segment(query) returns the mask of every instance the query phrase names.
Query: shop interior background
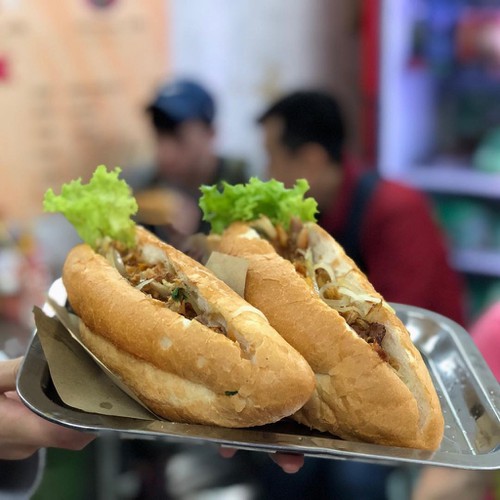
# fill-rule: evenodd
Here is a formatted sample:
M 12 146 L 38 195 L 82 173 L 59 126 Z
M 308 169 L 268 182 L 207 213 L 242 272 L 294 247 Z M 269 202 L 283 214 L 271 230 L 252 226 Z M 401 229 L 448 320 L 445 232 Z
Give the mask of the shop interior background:
M 450 242 L 452 264 L 467 280 L 470 320 L 500 297 L 500 8 L 495 0 L 151 0 L 69 0 L 61 3 L 38 0 L 0 0 L 0 289 L 3 332 L 16 332 L 15 350 L 21 350 L 32 328 L 32 304 L 42 302 L 49 283 L 57 277 L 66 252 L 77 241 L 74 232 L 61 218 L 42 214 L 42 198 L 45 190 L 82 175 L 85 180 L 99 163 L 134 170 L 151 161 L 152 140 L 143 108 L 160 84 L 172 75 L 199 79 L 217 98 L 217 146 L 220 152 L 244 158 L 257 176 L 263 174 L 264 154 L 255 118 L 269 101 L 289 91 L 306 87 L 320 87 L 331 91 L 340 99 L 348 124 L 350 149 L 384 176 L 418 187 L 428 193 Z M 105 465 L 97 477 L 118 472 L 111 464 L 120 457 L 116 443 L 105 448 L 98 444 L 82 454 L 50 453 L 48 472 L 37 499 L 49 498 L 63 484 L 72 499 L 89 498 L 89 491 L 73 486 L 96 474 L 93 460 L 97 456 Z M 127 492 L 127 476 L 114 486 Z M 85 481 L 98 489 L 104 482 Z

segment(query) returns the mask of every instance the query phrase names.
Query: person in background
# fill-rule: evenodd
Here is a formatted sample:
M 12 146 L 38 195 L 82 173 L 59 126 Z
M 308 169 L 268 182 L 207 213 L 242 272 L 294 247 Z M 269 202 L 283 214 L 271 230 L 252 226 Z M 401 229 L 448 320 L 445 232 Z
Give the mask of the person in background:
M 134 190 L 139 206 L 139 220 L 150 222 L 149 226 L 157 235 L 175 245 L 187 235 L 197 232 L 208 232 L 209 226 L 201 220 L 201 214 L 197 205 L 200 194 L 199 188 L 201 184 L 215 184 L 225 180 L 231 183 L 244 182 L 248 179 L 245 162 L 220 156 L 215 152 L 215 125 L 216 109 L 214 99 L 206 89 L 197 82 L 185 79 L 177 79 L 168 82 L 161 87 L 147 108 L 147 112 L 155 135 L 155 164 L 148 169 L 141 169 L 136 175 L 126 179 Z
M 41 479 L 45 457 L 43 448 L 54 447 L 72 450 L 80 450 L 94 439 L 94 436 L 78 432 L 58 426 L 39 417 L 30 411 L 20 400 L 15 391 L 16 385 L 16 378 L 22 359 L 4 360 L 0 350 L 0 499 L 29 498 L 35 491 Z
M 258 120 L 263 128 L 265 148 L 268 156 L 267 175 L 291 187 L 298 178 L 306 178 L 310 185 L 309 195 L 316 199 L 319 208 L 318 223 L 342 244 L 347 253 L 367 275 L 374 287 L 389 301 L 419 306 L 442 314 L 464 325 L 464 292 L 461 278 L 449 265 L 444 237 L 433 216 L 431 206 L 423 194 L 407 186 L 383 179 L 375 171 L 361 168 L 353 162 L 345 148 L 345 126 L 340 107 L 334 97 L 322 91 L 299 91 L 282 98 L 268 107 Z M 278 498 L 282 488 L 289 499 L 303 498 L 314 490 L 315 498 L 349 498 L 379 500 L 387 498 L 386 490 L 387 480 L 395 468 L 354 462 L 324 461 L 311 459 L 306 461 L 301 472 L 284 482 L 264 469 L 262 475 L 272 498 Z
M 464 325 L 464 291 L 460 277 L 449 265 L 444 237 L 434 218 L 430 204 L 423 194 L 407 186 L 380 178 L 375 171 L 361 168 L 353 162 L 345 148 L 345 126 L 339 104 L 327 93 L 316 91 L 304 91 L 291 94 L 272 104 L 261 116 L 259 121 L 263 128 L 265 145 L 268 156 L 268 175 L 284 182 L 291 187 L 297 178 L 306 177 L 311 187 L 309 194 L 317 200 L 319 207 L 318 223 L 343 245 L 347 254 L 351 256 L 386 300 L 428 308 Z

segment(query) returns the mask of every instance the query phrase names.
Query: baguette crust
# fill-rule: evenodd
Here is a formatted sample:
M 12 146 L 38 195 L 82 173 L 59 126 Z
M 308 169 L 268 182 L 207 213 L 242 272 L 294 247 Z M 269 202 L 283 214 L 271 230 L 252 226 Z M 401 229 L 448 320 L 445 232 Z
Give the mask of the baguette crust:
M 437 448 L 442 438 L 444 425 L 438 399 L 427 370 L 419 353 L 413 345 L 406 330 L 400 320 L 386 308 L 378 308 L 367 320 L 383 324 L 388 331 L 382 345 L 399 367 L 395 369 L 350 328 L 340 314 L 325 303 L 297 273 L 291 263 L 279 256 L 268 241 L 256 237 L 247 224 L 235 223 L 227 229 L 222 238 L 218 251 L 247 258 L 249 263 L 245 293 L 245 299 L 261 310 L 280 334 L 306 358 L 316 375 L 316 390 L 310 400 L 294 417 L 297 421 L 323 431 L 328 431 L 343 438 L 374 442 L 379 444 L 429 449 Z M 341 267 L 350 270 L 349 279 L 366 292 L 379 297 L 366 277 L 346 255 L 341 247 L 320 226 L 308 223 L 307 228 L 310 247 L 317 258 L 327 259 L 334 269 Z
M 177 421 L 235 427 L 255 426 L 276 421 L 295 412 L 309 399 L 315 384 L 313 373 L 304 359 L 281 338 L 259 311 L 252 307 L 212 274 L 207 269 L 139 227 L 137 233 L 139 247 L 153 249 L 169 261 L 177 273 L 208 311 L 220 318 L 226 326 L 228 336 L 216 332 L 196 320 L 189 320 L 168 309 L 163 302 L 156 300 L 130 285 L 107 260 L 85 245 L 79 245 L 69 253 L 63 269 L 63 279 L 71 305 L 83 321 L 82 338 L 89 348 L 129 385 L 142 401 L 160 416 Z

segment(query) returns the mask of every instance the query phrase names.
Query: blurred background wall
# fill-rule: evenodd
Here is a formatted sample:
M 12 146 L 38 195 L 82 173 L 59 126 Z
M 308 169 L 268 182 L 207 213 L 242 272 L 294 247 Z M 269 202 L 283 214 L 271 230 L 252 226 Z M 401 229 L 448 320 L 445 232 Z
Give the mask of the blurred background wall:
M 333 90 L 339 95 L 347 113 L 352 145 L 359 149 L 360 94 L 359 81 L 359 42 L 360 2 L 344 0 L 260 0 L 256 1 L 206 0 L 152 0 L 145 3 L 122 0 L 109 1 L 75 0 L 52 6 L 36 0 L 5 0 L 0 5 L 0 183 L 3 193 L 0 203 L 0 212 L 5 218 L 26 220 L 40 213 L 42 195 L 46 188 L 81 175 L 86 176 L 100 163 L 132 167 L 148 162 L 151 144 L 143 110 L 155 89 L 167 75 L 191 76 L 203 82 L 214 92 L 219 106 L 218 137 L 221 152 L 246 157 L 256 173 L 262 169 L 263 153 L 254 120 L 267 102 L 284 92 L 301 87 L 318 86 Z
M 162 0 L 151 0 L 146 3 L 123 0 L 112 2 L 84 0 L 50 3 L 37 0 L 8 0 L 0 2 L 0 182 L 1 190 L 0 215 L 9 220 L 26 220 L 40 213 L 42 195 L 48 187 L 93 171 L 97 163 L 120 164 L 143 162 L 150 152 L 149 137 L 143 115 L 143 107 L 155 87 L 165 76 L 169 68 L 170 52 L 166 35 L 168 5 Z

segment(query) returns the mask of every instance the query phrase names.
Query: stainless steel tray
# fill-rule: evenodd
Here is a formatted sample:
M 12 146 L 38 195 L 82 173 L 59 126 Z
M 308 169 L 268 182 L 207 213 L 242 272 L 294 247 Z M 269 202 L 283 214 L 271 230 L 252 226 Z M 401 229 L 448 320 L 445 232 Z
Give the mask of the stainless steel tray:
M 317 457 L 387 463 L 409 463 L 483 470 L 500 468 L 500 387 L 466 331 L 453 322 L 440 315 L 415 307 L 393 304 L 394 308 L 409 330 L 415 344 L 424 356 L 439 395 L 445 419 L 445 436 L 439 449 L 435 452 L 384 446 L 342 440 L 328 434 L 312 431 L 291 421 L 283 421 L 276 424 L 250 429 L 232 429 L 157 421 L 146 421 L 86 413 L 66 406 L 60 400 L 53 386 L 44 354 L 37 336 L 33 338 L 18 377 L 18 391 L 25 404 L 43 418 L 71 428 L 97 433 L 116 432 L 123 437 L 216 443 L 237 448 L 257 451 L 299 453 Z

